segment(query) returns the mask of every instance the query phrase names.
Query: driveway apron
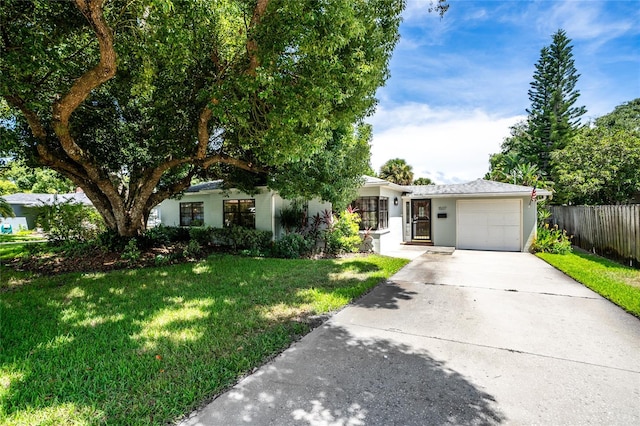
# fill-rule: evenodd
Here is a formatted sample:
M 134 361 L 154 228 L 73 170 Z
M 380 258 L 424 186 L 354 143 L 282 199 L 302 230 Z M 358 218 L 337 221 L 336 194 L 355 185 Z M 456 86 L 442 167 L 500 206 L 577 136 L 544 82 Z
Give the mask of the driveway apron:
M 640 424 L 640 321 L 532 255 L 525 253 L 456 251 L 451 255 L 423 254 L 383 284 L 330 319 L 266 365 L 184 421 L 183 425 L 438 425 L 443 424 L 488 425 L 494 424 L 615 425 Z

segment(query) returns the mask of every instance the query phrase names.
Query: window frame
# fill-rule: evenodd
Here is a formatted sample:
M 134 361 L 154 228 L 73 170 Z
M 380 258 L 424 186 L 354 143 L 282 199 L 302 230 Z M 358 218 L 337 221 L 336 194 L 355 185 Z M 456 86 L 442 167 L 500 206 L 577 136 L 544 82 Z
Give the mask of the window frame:
M 223 227 L 226 228 L 236 226 L 252 229 L 256 229 L 256 206 L 255 199 L 228 199 L 223 201 Z M 244 205 L 249 205 L 249 207 L 244 209 L 240 208 Z
M 189 227 L 200 226 L 204 226 L 204 202 L 200 201 L 192 202 L 179 202 L 179 216 L 180 226 Z
M 361 219 L 360 224 L 360 230 L 365 230 L 369 229 L 374 230 L 381 230 L 388 229 L 389 226 L 388 221 L 389 217 L 388 215 L 389 197 L 375 196 L 362 196 L 353 201 L 353 205 Z

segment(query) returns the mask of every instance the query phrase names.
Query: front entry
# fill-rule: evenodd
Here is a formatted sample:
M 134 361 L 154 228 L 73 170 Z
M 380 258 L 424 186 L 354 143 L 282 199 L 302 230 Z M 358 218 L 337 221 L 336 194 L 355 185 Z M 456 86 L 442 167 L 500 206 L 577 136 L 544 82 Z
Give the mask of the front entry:
M 423 241 L 431 241 L 431 223 L 430 219 L 431 213 L 431 199 L 415 199 L 411 200 L 412 222 L 412 240 Z

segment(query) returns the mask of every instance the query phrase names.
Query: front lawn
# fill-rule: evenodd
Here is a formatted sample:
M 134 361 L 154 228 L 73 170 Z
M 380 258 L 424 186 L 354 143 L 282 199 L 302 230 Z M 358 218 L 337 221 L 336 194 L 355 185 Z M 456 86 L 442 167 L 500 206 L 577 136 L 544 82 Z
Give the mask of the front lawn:
M 640 317 L 640 270 L 627 267 L 595 255 L 579 252 L 564 255 L 545 253 L 538 253 L 537 256 L 568 275 L 621 307 L 635 316 Z
M 244 375 L 290 345 L 292 341 L 311 330 L 314 315 L 321 315 L 340 308 L 401 268 L 407 260 L 373 256 L 334 260 L 285 260 L 216 255 L 204 261 L 156 268 L 100 273 L 76 273 L 45 277 L 21 276 L 26 282 L 19 286 L 1 286 L 0 329 L 0 424 L 38 424 L 163 424 L 174 421 L 233 384 Z

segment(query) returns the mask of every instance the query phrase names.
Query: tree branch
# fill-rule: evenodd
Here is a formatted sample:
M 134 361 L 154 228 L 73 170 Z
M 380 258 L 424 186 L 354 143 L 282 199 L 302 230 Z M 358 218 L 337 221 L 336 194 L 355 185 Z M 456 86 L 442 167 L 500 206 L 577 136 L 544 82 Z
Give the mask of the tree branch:
M 248 38 L 246 43 L 246 47 L 249 58 L 249 67 L 247 70 L 247 74 L 254 76 L 256 75 L 256 70 L 259 65 L 258 52 L 258 45 L 256 40 L 250 37 L 250 30 L 258 26 L 266 11 L 269 1 L 270 0 L 257 0 L 257 1 L 250 23 L 249 31 L 247 33 Z
M 43 126 L 39 118 L 35 112 L 26 107 L 24 100 L 18 95 L 4 95 L 5 100 L 12 106 L 20 110 L 23 114 L 27 120 L 27 122 L 34 136 L 41 142 L 46 142 L 46 131 Z
M 92 27 L 99 43 L 100 59 L 99 63 L 76 80 L 67 94 L 53 105 L 53 124 L 54 130 L 60 141 L 63 149 L 75 161 L 80 161 L 86 156 L 82 149 L 77 145 L 70 132 L 69 121 L 71 115 L 93 90 L 113 77 L 116 72 L 116 54 L 113 44 L 113 32 L 104 19 L 102 8 L 106 0 L 75 0 L 77 6 Z

